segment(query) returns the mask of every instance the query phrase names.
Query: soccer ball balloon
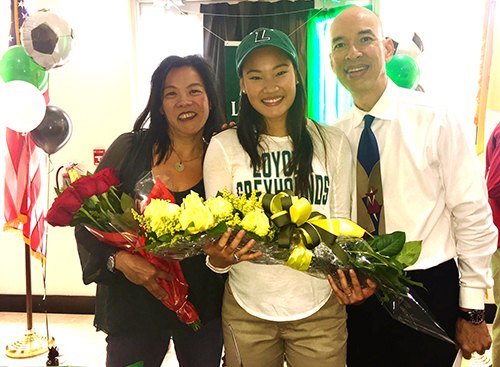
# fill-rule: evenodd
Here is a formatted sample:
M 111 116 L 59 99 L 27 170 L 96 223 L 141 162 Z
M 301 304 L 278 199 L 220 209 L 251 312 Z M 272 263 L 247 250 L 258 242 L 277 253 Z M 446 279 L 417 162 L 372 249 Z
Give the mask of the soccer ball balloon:
M 65 20 L 54 13 L 44 10 L 40 10 L 28 17 L 27 17 L 21 28 L 21 42 L 29 56 L 38 64 L 46 70 L 62 66 L 69 61 L 69 55 L 74 42 L 74 37 L 73 30 Z

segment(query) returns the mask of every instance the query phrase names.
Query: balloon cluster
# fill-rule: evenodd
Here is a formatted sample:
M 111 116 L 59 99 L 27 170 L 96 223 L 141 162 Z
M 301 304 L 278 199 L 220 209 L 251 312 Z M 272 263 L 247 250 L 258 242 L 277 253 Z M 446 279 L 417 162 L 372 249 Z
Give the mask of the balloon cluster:
M 386 65 L 386 70 L 387 74 L 395 84 L 401 87 L 409 89 L 417 89 L 424 90 L 419 86 L 420 76 L 420 71 L 419 64 L 422 58 L 423 44 L 419 36 L 415 32 L 412 39 L 399 42 L 393 41 L 395 47 L 395 51 L 393 57 Z
M 58 151 L 68 142 L 72 132 L 72 125 L 69 116 L 60 108 L 53 106 L 46 106 L 49 102 L 48 92 L 49 70 L 63 65 L 69 61 L 69 55 L 74 42 L 73 30 L 65 20 L 52 12 L 45 10 L 40 10 L 25 19 L 20 31 L 22 45 L 11 46 L 2 56 L 0 60 L 0 81 L 6 82 L 0 85 L 0 122 L 10 129 L 22 133 L 29 133 L 34 143 L 50 155 Z

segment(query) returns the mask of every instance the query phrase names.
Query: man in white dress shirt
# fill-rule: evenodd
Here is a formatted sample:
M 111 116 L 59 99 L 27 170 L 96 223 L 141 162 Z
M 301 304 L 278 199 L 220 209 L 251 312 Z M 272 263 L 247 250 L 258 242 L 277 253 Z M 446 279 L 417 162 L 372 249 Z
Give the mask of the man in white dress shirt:
M 357 156 L 359 140 L 364 127 L 363 119 L 366 113 L 375 117 L 371 127 L 377 141 L 380 157 L 380 171 L 383 190 L 383 209 L 386 233 L 405 231 L 407 241 L 422 240 L 422 252 L 417 263 L 407 269 L 411 278 L 424 284 L 425 288 L 411 290 L 423 299 L 447 334 L 457 342 L 456 347 L 461 349 L 465 358 L 470 358 L 473 352 L 483 353 L 491 346 L 491 338 L 484 320 L 484 293 L 489 284 L 488 270 L 491 254 L 495 251 L 497 236 L 488 205 L 485 183 L 477 159 L 469 147 L 456 116 L 442 102 L 426 94 L 397 87 L 386 75 L 385 65 L 395 52 L 392 41 L 384 38 L 380 18 L 365 8 L 353 6 L 348 8 L 336 17 L 331 28 L 331 66 L 341 83 L 351 92 L 355 105 L 335 125 L 344 131 L 350 140 L 354 158 Z M 455 346 L 412 329 L 390 318 L 373 295 L 361 306 L 348 306 L 348 367 L 452 366 L 456 355 Z M 364 213 L 358 213 L 356 201 L 353 206 L 353 220 Z

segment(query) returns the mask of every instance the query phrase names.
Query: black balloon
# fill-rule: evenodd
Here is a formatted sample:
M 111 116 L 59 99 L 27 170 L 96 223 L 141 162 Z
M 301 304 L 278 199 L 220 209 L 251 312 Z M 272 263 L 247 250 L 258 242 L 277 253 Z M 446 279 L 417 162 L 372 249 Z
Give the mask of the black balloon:
M 69 140 L 72 133 L 72 124 L 68 115 L 60 108 L 53 106 L 47 106 L 45 116 L 41 123 L 33 130 L 29 133 L 34 143 L 49 155 L 58 152 Z

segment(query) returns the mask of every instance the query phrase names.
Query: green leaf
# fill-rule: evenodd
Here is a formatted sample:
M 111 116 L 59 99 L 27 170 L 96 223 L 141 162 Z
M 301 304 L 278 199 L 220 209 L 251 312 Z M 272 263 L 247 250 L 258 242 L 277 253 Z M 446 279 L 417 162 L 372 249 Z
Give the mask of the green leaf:
M 427 291 L 427 289 L 428 288 L 424 287 L 423 283 L 411 280 L 411 279 L 407 277 L 403 280 L 407 283 L 411 285 L 413 285 L 421 287 Z
M 128 228 L 137 232 L 139 232 L 140 228 L 140 226 L 139 222 L 135 219 L 131 210 L 131 208 L 129 208 L 121 215 L 120 220 L 123 222 L 124 226 Z
M 120 204 L 123 211 L 124 212 L 133 208 L 134 208 L 134 202 L 133 198 L 129 195 L 125 193 L 124 193 L 121 195 L 121 199 Z
M 125 231 L 132 230 L 136 232 L 140 232 L 140 225 L 134 217 L 130 209 L 128 211 L 122 214 L 117 214 L 107 211 L 108 220 L 113 226 L 115 230 L 121 231 Z
M 403 248 L 404 244 L 399 241 L 394 241 L 378 252 L 380 255 L 387 256 L 389 257 L 394 256 L 401 252 L 402 248 Z
M 220 222 L 218 225 L 213 228 L 209 230 L 207 230 L 207 234 L 214 237 L 220 234 L 227 232 L 228 228 L 226 222 Z
M 387 256 L 393 256 L 399 253 L 403 247 L 405 242 L 405 232 L 394 232 L 394 233 L 383 235 L 378 237 L 372 242 L 372 246 L 376 252 L 382 255 Z
M 146 237 L 145 242 L 145 246 L 139 247 L 133 250 L 133 252 L 136 252 L 143 249 L 148 250 L 158 246 L 159 244 L 158 242 L 150 238 Z
M 70 222 L 69 226 L 73 227 L 75 226 L 88 224 L 91 226 L 95 226 L 95 224 L 91 222 L 88 218 L 80 217 L 82 218 L 75 218 Z
M 182 236 L 187 238 L 193 234 L 189 231 L 190 226 L 191 227 L 195 227 L 195 226 L 194 222 L 191 222 L 187 227 L 183 234 L 182 235 Z
M 190 235 L 189 239 L 191 240 L 189 241 L 195 241 L 199 239 L 199 237 L 200 239 L 202 234 L 201 233 L 197 233 L 197 234 Z
M 108 200 L 110 205 L 112 206 L 115 212 L 120 213 L 122 212 L 121 206 L 121 202 L 119 198 L 116 195 L 108 194 L 107 197 Z
M 173 237 L 171 234 L 165 234 L 163 235 L 159 237 L 158 236 L 158 241 L 163 243 L 167 243 L 171 242 L 171 241 Z
M 414 264 L 418 259 L 420 255 L 422 247 L 422 241 L 411 241 L 406 243 L 405 243 L 403 247 L 400 252 L 396 255 L 394 259 L 401 263 L 405 268 Z
M 99 201 L 99 200 L 96 195 L 91 196 L 91 197 L 84 200 L 84 205 L 90 209 L 95 209 L 98 207 Z

